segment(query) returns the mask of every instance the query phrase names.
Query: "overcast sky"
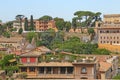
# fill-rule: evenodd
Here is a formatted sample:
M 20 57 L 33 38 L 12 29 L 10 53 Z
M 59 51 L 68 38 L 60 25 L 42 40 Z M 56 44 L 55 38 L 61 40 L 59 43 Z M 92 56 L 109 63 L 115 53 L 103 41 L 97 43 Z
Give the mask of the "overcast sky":
M 12 20 L 14 20 L 16 15 L 18 14 L 22 14 L 29 18 L 30 18 L 30 14 L 31 16 L 32 14 L 35 19 L 39 18 L 44 15 L 49 15 L 53 17 L 61 17 L 65 19 L 65 20 L 69 20 L 71 21 L 73 17 L 74 12 L 81 10 L 87 10 L 95 12 L 102 12 L 102 14 L 120 14 L 120 0 L 0 0 L 0 20 L 2 20 L 4 22 Z

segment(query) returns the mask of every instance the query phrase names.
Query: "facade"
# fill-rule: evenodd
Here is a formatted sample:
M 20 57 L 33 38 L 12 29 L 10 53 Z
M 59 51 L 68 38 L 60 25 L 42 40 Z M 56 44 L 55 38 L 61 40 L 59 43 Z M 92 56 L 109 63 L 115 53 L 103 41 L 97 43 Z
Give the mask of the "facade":
M 48 55 L 47 54 L 39 52 L 38 50 L 33 50 L 33 51 L 25 53 L 21 55 L 20 56 L 20 61 L 21 65 L 19 65 L 20 69 L 20 73 L 25 72 L 26 72 L 28 76 L 26 77 L 29 79 L 111 79 L 118 74 L 118 57 L 116 56 L 112 56 L 108 55 L 108 56 L 103 55 L 99 56 L 98 55 L 96 56 L 87 55 L 81 56 L 81 59 L 77 59 L 77 58 L 72 61 L 68 61 L 69 57 L 64 55 L 65 57 L 61 59 L 59 59 L 56 57 L 50 57 L 50 59 L 49 61 L 46 55 Z M 70 55 L 72 54 L 64 53 L 58 53 L 61 54 L 65 54 Z M 55 53 L 54 55 L 56 55 Z M 77 54 L 76 56 L 78 56 Z
M 16 28 L 17 29 L 17 33 L 21 27 L 22 28 L 24 32 L 25 29 L 24 27 L 24 23 L 23 21 L 20 25 L 20 22 L 16 21 L 14 21 L 13 24 L 13 28 Z
M 85 58 L 79 61 L 77 60 L 72 61 L 74 62 L 62 61 L 63 60 L 59 61 L 52 61 L 53 58 L 51 58 L 51 61 L 47 62 L 49 61 L 40 61 L 41 55 L 40 51 L 39 53 L 31 52 L 33 53 L 29 53 L 23 54 L 20 56 L 20 63 L 23 64 L 19 66 L 20 68 L 20 72 L 26 72 L 28 76 L 27 77 L 27 78 L 32 79 L 32 78 L 34 79 L 38 78 L 39 79 L 96 79 L 97 74 L 96 71 L 96 62 L 95 57 L 93 58 L 89 58 L 89 61 L 87 56 L 86 58 Z
M 20 37 L 16 37 L 18 38 L 13 37 L 7 38 L 1 37 L 0 40 L 0 45 L 4 47 L 11 46 L 15 47 L 16 48 L 20 46 L 19 42 L 24 38 Z
M 53 20 L 47 21 L 37 20 L 35 23 L 36 32 L 37 31 L 45 31 L 51 28 L 52 29 L 54 29 L 57 33 L 57 27 L 56 29 L 55 21 Z
M 24 32 L 25 30 L 25 20 L 23 19 L 21 23 L 21 25 L 19 21 L 14 21 L 13 24 L 13 28 L 16 28 L 17 29 L 17 33 L 21 27 L 22 28 Z M 36 19 L 35 20 L 34 18 L 33 23 L 35 26 Z M 28 26 L 30 26 L 30 20 L 28 20 Z
M 112 23 L 116 23 L 116 24 L 120 23 L 120 14 L 108 14 L 104 15 L 104 22 L 107 23 L 111 24 Z
M 111 79 L 118 74 L 118 56 L 99 56 L 97 57 L 98 65 L 97 69 L 98 67 L 97 71 L 98 69 L 97 75 L 98 80 L 99 79 L 103 79 L 101 80 L 106 79 Z
M 103 24 L 102 22 L 100 26 L 97 26 L 98 32 L 98 44 L 103 44 L 116 45 L 120 45 L 120 15 L 119 14 L 115 14 L 111 15 L 112 14 L 108 15 L 104 15 L 104 19 Z

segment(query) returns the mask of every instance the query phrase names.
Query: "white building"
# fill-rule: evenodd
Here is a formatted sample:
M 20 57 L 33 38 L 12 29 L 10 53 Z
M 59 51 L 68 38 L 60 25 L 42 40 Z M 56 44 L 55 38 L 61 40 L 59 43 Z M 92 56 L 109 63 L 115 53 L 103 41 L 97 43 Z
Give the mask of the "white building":
M 25 29 L 24 28 L 24 23 L 23 21 L 21 26 L 20 23 L 21 22 L 14 21 L 13 24 L 13 28 L 16 28 L 17 29 L 17 33 L 21 27 L 22 28 L 24 32 Z

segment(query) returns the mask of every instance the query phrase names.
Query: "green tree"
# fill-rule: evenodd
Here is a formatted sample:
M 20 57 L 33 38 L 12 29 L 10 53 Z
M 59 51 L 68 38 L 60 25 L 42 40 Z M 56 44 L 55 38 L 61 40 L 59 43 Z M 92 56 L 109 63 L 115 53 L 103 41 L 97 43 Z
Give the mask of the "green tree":
M 33 16 L 31 15 L 30 21 L 30 25 L 29 29 L 30 31 L 35 29 L 34 28 Z
M 56 26 L 58 30 L 63 30 L 65 26 L 65 23 L 63 18 L 59 18 L 57 17 L 55 18 L 54 18 Z
M 40 16 L 39 20 L 48 21 L 52 20 L 53 18 L 52 17 L 48 15 L 45 15 L 41 17 Z
M 51 29 L 50 29 L 46 31 L 42 33 L 41 34 L 42 44 L 45 46 L 50 47 L 51 44 L 55 37 L 55 31 Z
M 13 71 L 8 71 L 7 75 L 11 78 L 13 74 Z
M 81 22 L 80 23 L 81 26 L 84 27 L 88 27 L 95 26 L 95 22 L 96 20 L 100 20 L 101 18 L 100 17 L 101 13 L 99 12 L 95 13 L 90 11 L 77 11 L 74 13 L 74 17 L 75 16 L 80 19 Z
M 93 35 L 95 33 L 93 28 L 88 28 L 88 33 Z
M 10 32 L 6 31 L 7 32 L 3 32 L 3 36 L 9 38 L 10 38 Z
M 24 23 L 25 31 L 28 31 L 28 20 L 26 16 L 25 21 L 25 25 Z
M 13 21 L 8 21 L 10 22 L 7 22 L 1 26 L 5 27 L 4 28 L 4 29 L 9 30 L 13 28 Z
M 115 79 L 119 80 L 120 78 L 120 74 L 115 76 L 114 75 L 113 80 L 117 80 Z
M 105 55 L 109 55 L 111 52 L 109 50 L 105 49 L 98 49 L 94 50 L 93 54 Z
M 77 27 L 77 18 L 75 16 L 72 20 L 72 25 L 74 30 L 74 32 Z
M 23 30 L 21 27 L 18 32 L 18 34 L 22 34 Z
M 68 33 L 71 28 L 71 22 L 67 21 L 66 20 L 65 25 L 66 30 Z
M 5 32 L 5 30 L 4 26 L 0 25 L 0 35 L 4 34 L 2 33 Z
M 9 61 L 9 60 L 14 59 L 14 55 L 10 55 L 12 54 L 8 55 L 5 55 L 2 61 L 1 60 L 2 64 L 2 69 L 3 69 L 10 64 Z
M 27 34 L 26 38 L 29 42 L 30 44 L 31 42 L 34 37 L 36 41 L 37 36 L 35 32 L 30 32 L 28 33 Z

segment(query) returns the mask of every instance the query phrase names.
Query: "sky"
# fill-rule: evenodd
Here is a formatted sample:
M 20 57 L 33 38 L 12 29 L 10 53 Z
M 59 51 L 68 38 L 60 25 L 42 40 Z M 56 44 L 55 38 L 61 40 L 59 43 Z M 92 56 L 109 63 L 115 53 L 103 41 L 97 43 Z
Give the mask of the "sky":
M 77 11 L 83 11 L 83 10 L 85 11 L 100 12 L 103 14 L 120 14 L 120 0 L 0 0 L 0 21 L 1 19 L 3 23 L 4 22 L 15 20 L 15 16 L 19 14 L 21 14 L 29 18 L 27 19 L 29 19 L 31 14 L 32 16 L 33 14 L 34 19 L 37 19 L 41 17 L 41 16 L 48 15 L 54 17 L 52 18 L 56 17 L 60 17 L 63 18 L 67 21 L 71 21 L 74 16 L 73 14 Z

